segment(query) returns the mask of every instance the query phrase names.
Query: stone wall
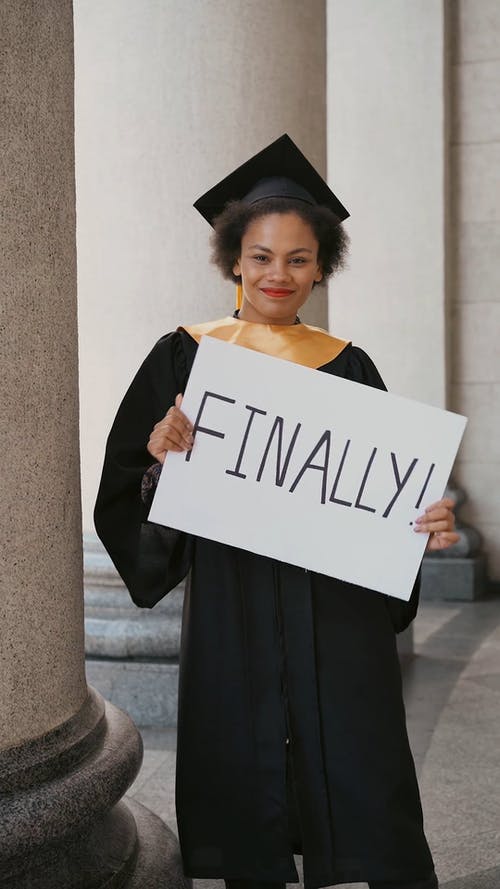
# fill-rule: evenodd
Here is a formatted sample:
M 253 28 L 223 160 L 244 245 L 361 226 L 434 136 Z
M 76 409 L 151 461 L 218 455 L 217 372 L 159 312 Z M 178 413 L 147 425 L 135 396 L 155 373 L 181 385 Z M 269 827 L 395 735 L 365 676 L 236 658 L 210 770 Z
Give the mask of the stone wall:
M 500 474 L 500 83 L 500 5 L 497 0 L 457 0 L 449 5 L 452 111 L 450 124 L 452 168 L 451 176 L 453 248 L 451 274 L 453 309 L 451 402 L 452 408 L 469 416 L 469 424 L 459 456 L 456 477 L 468 493 L 469 503 L 463 514 L 483 533 L 490 566 L 490 577 L 500 580 L 500 500 L 498 489 Z

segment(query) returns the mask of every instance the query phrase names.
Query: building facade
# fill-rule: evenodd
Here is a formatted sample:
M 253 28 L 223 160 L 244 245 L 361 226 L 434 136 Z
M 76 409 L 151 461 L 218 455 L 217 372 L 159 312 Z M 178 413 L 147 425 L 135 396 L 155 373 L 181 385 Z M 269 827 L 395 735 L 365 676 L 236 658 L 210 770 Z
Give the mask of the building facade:
M 183 323 L 224 316 L 233 308 L 233 290 L 209 264 L 208 228 L 191 206 L 200 193 L 252 153 L 286 130 L 323 173 L 350 210 L 351 257 L 348 269 L 331 282 L 329 295 L 318 287 L 305 318 L 359 344 L 371 354 L 392 391 L 469 415 L 469 423 L 454 474 L 469 496 L 464 513 L 483 533 L 491 578 L 500 579 L 500 504 L 494 488 L 500 461 L 500 397 L 498 251 L 500 236 L 498 171 L 500 115 L 498 95 L 500 12 L 495 0 L 436 2 L 312 0 L 190 3 L 112 0 L 103 8 L 84 0 L 75 0 L 77 213 L 82 475 L 85 530 L 92 531 L 92 510 L 107 432 L 122 394 L 140 363 L 159 336 Z

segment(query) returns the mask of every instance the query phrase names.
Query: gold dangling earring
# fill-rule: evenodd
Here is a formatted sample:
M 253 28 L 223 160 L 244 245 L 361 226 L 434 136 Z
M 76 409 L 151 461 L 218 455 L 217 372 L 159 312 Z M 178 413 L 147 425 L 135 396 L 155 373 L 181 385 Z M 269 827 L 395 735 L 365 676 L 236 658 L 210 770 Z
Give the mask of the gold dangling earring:
M 241 310 L 242 302 L 242 286 L 239 282 L 236 286 L 236 291 L 235 306 L 237 311 Z

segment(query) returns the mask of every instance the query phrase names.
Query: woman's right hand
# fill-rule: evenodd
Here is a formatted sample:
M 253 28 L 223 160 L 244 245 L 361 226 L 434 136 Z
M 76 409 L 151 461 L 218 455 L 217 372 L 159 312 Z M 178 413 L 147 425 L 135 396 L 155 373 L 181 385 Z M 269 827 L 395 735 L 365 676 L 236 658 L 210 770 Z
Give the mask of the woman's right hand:
M 181 452 L 191 449 L 193 444 L 193 428 L 189 420 L 180 409 L 183 398 L 182 394 L 177 394 L 175 401 L 175 405 L 169 408 L 164 418 L 155 424 L 147 445 L 147 450 L 158 462 L 163 463 L 169 450 Z

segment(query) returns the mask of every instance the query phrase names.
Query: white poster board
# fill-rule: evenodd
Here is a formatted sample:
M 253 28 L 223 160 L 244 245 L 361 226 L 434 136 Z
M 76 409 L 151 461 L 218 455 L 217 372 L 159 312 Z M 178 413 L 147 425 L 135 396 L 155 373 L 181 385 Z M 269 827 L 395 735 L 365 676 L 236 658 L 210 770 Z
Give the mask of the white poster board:
M 442 497 L 467 420 L 461 416 L 205 336 L 201 341 L 181 408 L 195 426 L 195 441 L 191 453 L 168 452 L 148 520 L 251 551 L 408 600 L 428 537 L 413 531 L 413 521 L 430 504 Z

